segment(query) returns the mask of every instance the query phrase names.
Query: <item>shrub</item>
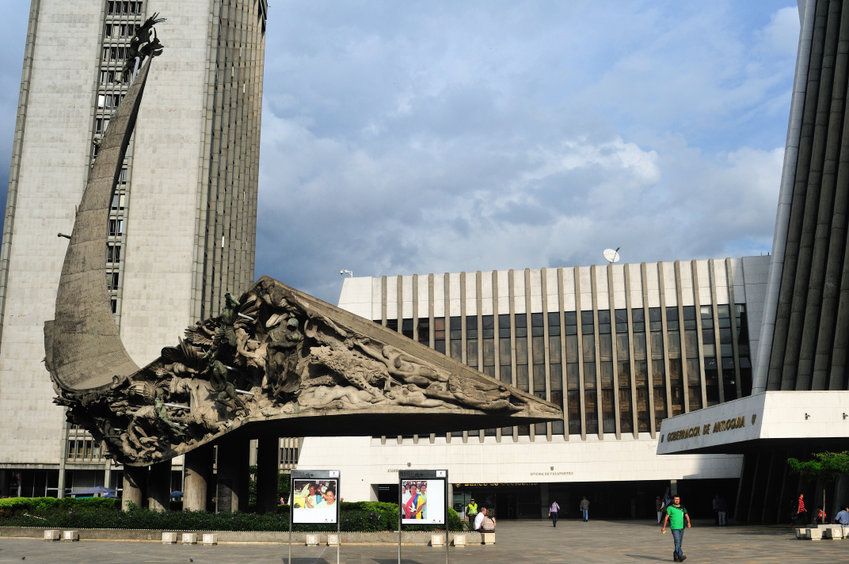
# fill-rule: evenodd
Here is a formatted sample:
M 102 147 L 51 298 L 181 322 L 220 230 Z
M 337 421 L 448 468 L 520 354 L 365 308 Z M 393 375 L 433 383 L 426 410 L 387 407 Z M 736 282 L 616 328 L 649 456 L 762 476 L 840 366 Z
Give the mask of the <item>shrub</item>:
M 156 512 L 133 507 L 129 512 L 121 512 L 119 500 L 103 498 L 71 499 L 38 498 L 0 499 L 0 526 L 26 526 L 66 528 L 99 528 L 177 530 L 287 531 L 289 526 L 289 507 L 281 506 L 276 512 L 263 514 L 249 513 L 167 512 Z M 397 530 L 399 510 L 397 504 L 380 502 L 342 502 L 340 530 L 370 532 Z M 331 531 L 336 529 L 336 525 L 294 525 L 295 531 Z M 455 511 L 449 507 L 449 529 L 454 530 L 463 530 L 463 522 Z M 405 526 L 405 530 L 440 530 L 443 526 L 416 525 Z

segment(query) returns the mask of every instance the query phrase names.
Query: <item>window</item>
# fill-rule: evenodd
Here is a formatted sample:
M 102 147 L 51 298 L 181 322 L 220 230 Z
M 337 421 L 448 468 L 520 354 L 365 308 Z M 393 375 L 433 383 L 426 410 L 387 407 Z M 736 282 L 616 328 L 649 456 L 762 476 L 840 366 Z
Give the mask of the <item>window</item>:
M 121 258 L 121 244 L 108 243 L 107 246 L 107 263 L 116 263 L 120 262 Z
M 119 236 L 123 235 L 123 229 L 124 219 L 109 219 L 109 236 Z
M 107 272 L 106 274 L 107 288 L 110 290 L 117 290 L 119 287 L 119 272 Z

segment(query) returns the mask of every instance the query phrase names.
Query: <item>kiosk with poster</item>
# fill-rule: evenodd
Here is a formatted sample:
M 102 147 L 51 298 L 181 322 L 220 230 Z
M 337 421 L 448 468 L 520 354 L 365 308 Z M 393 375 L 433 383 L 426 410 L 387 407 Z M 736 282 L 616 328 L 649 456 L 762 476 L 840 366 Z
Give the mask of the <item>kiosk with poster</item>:
M 293 470 L 291 474 L 291 500 L 289 538 L 289 563 L 292 563 L 291 548 L 291 541 L 293 524 L 337 524 L 337 536 L 340 530 L 340 498 L 339 494 L 340 474 L 339 470 Z M 337 563 L 340 557 L 340 542 L 337 546 Z
M 448 561 L 449 537 L 447 513 L 448 501 L 448 470 L 399 470 L 399 529 L 398 562 L 401 563 L 401 538 L 403 525 L 445 525 L 446 562 Z

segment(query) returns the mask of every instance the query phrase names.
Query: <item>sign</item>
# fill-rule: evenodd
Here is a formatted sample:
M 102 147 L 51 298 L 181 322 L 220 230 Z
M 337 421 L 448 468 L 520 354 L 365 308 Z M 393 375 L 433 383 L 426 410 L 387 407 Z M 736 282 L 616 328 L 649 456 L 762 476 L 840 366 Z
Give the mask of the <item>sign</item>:
M 319 470 L 315 471 L 293 470 L 291 475 L 292 509 L 292 523 L 299 524 L 337 524 L 339 520 L 339 482 L 340 474 L 338 470 Z
M 665 441 L 670 442 L 701 436 L 721 433 L 727 431 L 746 427 L 746 418 L 742 416 L 738 416 L 717 421 L 670 432 L 665 435 Z M 754 413 L 751 417 L 752 425 L 756 420 L 756 416 Z M 660 440 L 664 440 L 663 434 Z
M 401 524 L 406 525 L 423 524 L 440 525 L 446 523 L 447 470 L 401 470 L 399 474 Z

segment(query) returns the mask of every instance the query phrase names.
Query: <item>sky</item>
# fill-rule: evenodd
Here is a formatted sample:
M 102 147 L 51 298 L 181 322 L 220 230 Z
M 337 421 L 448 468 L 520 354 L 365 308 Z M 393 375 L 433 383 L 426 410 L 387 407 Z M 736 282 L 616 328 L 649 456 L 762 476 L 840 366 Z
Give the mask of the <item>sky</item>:
M 267 35 L 257 237 L 257 271 L 335 303 L 345 268 L 360 276 L 602 264 L 602 249 L 619 246 L 623 262 L 753 255 L 770 253 L 799 29 L 796 0 L 722 1 L 570 1 L 434 0 L 430 1 L 278 0 L 271 2 Z M 5 49 L 0 52 L 0 187 L 5 197 L 29 2 L 0 0 Z

